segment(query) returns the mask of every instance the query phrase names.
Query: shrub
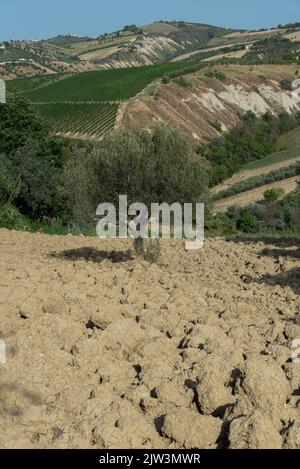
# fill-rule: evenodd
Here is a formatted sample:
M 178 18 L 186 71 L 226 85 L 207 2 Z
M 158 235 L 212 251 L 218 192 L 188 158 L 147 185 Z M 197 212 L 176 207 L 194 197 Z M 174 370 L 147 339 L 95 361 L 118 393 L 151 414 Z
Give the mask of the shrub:
M 292 86 L 292 81 L 287 79 L 280 81 L 280 85 L 283 90 L 287 90 L 291 91 L 293 89 Z
M 214 122 L 212 122 L 211 125 L 213 128 L 219 132 L 223 131 L 222 130 L 222 126 L 220 122 L 216 121 Z
M 159 238 L 154 240 L 149 240 L 146 244 L 144 255 L 145 260 L 152 264 L 157 262 L 161 254 L 161 249 L 160 242 Z
M 69 216 L 69 212 L 66 194 L 63 188 L 63 169 L 67 159 L 66 144 L 59 138 L 49 136 L 47 127 L 39 116 L 35 114 L 27 102 L 17 99 L 10 99 L 8 104 L 0 105 L 0 152 L 4 152 L 0 158 L 0 203 L 14 203 L 19 210 L 25 215 L 36 219 L 56 217 L 65 218 Z
M 44 139 L 34 142 L 30 141 L 23 147 L 10 156 L 14 172 L 20 183 L 20 187 L 15 202 L 22 213 L 35 219 L 58 217 L 67 221 L 69 211 L 68 206 L 67 196 L 63 187 L 62 172 L 64 157 L 62 143 L 48 139 Z
M 224 72 L 214 69 L 213 70 L 209 70 L 204 74 L 209 78 L 214 78 L 222 82 L 224 82 L 226 79 L 226 74 L 225 76 Z
M 284 190 L 281 188 L 272 188 L 264 192 L 264 199 L 268 202 L 273 202 L 278 200 L 284 196 Z
M 241 217 L 238 227 L 241 230 L 247 233 L 254 233 L 258 231 L 258 225 L 257 218 L 248 210 L 243 211 Z
M 166 75 L 163 75 L 162 79 L 162 83 L 164 84 L 168 84 L 170 82 L 170 78 L 169 75 L 165 74 Z
M 47 135 L 47 129 L 44 125 L 39 116 L 34 113 L 32 107 L 25 100 L 18 98 L 9 98 L 7 104 L 0 104 L 0 154 L 4 153 L 7 155 L 14 151 L 18 150 L 20 148 L 30 139 Z
M 182 77 L 180 77 L 176 80 L 176 84 L 179 86 L 184 88 L 188 88 L 192 86 L 192 83 L 185 78 L 181 76 Z
M 223 213 L 218 213 L 218 214 L 214 216 L 206 223 L 206 227 L 209 231 L 213 231 L 215 235 L 216 234 L 225 236 L 234 234 L 236 232 L 236 228 L 234 223 L 227 214 Z
M 14 206 L 8 203 L 0 206 L 0 226 L 1 228 L 12 229 L 19 229 L 24 228 L 26 224 L 26 220 Z

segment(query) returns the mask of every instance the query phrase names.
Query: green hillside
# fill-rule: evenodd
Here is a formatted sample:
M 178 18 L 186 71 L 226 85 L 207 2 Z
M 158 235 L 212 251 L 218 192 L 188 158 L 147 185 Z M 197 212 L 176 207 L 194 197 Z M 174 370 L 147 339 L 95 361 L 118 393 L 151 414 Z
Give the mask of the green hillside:
M 183 63 L 166 63 L 161 65 L 112 70 L 103 70 L 83 73 L 71 76 L 63 80 L 50 81 L 49 86 L 35 88 L 33 91 L 31 85 L 34 79 L 18 80 L 9 81 L 7 84 L 8 93 L 12 93 L 17 90 L 22 92 L 22 84 L 24 81 L 24 96 L 33 102 L 50 103 L 72 101 L 94 101 L 101 102 L 125 100 L 131 98 L 141 91 L 154 80 L 160 78 L 165 74 L 180 70 L 187 66 Z
M 113 129 L 120 101 L 129 99 L 142 91 L 145 87 L 166 74 L 179 71 L 187 66 L 183 63 L 166 63 L 160 65 L 125 69 L 107 70 L 83 73 L 69 76 L 63 75 L 20 79 L 7 82 L 7 90 L 9 95 L 17 94 L 26 98 L 34 105 L 48 122 L 53 133 L 57 133 L 85 138 L 100 138 L 107 132 Z

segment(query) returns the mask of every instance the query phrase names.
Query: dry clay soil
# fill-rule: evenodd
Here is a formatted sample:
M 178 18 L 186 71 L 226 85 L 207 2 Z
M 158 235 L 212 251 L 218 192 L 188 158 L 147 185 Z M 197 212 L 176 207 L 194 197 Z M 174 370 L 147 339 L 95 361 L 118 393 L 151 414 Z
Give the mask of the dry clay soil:
M 293 341 L 300 338 L 300 256 L 299 241 L 273 239 L 228 241 L 219 239 L 207 240 L 203 249 L 186 253 L 182 241 L 163 241 L 160 263 L 152 264 L 127 255 L 130 242 L 115 240 L 104 241 L 82 237 L 59 237 L 0 230 L 1 253 L 0 258 L 0 338 L 6 342 L 6 364 L 0 364 L 0 447 L 8 448 L 300 448 L 300 365 L 292 361 Z

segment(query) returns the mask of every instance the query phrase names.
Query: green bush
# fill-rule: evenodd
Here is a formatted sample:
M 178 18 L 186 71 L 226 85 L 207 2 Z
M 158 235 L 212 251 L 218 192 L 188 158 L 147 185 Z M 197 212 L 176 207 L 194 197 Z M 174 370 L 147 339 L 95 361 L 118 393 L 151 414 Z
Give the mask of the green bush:
M 28 102 L 20 98 L 9 98 L 7 104 L 0 104 L 0 154 L 4 153 L 7 155 L 21 148 L 28 140 L 38 138 L 47 135 L 47 129 L 37 114 L 36 115 Z
M 164 84 L 168 84 L 170 82 L 170 78 L 169 75 L 165 74 L 166 75 L 163 75 L 162 79 L 162 83 Z
M 257 232 L 258 225 L 257 218 L 249 210 L 245 210 L 247 211 L 242 212 L 241 218 L 238 225 L 238 229 L 247 233 L 253 233 Z
M 267 190 L 266 190 L 263 195 L 264 195 L 264 199 L 268 202 L 273 202 L 278 200 L 284 196 L 284 190 L 281 188 L 272 188 Z
M 160 240 L 158 239 L 154 239 L 156 240 L 149 240 L 146 244 L 144 255 L 145 260 L 152 264 L 157 262 L 161 254 Z
M 65 217 L 68 213 L 68 206 L 67 197 L 63 187 L 63 182 L 62 178 L 64 161 L 63 146 L 54 139 L 48 138 L 35 141 L 30 141 L 20 149 L 10 156 L 10 160 L 13 168 L 12 172 L 15 180 L 19 182 L 19 189 L 17 197 L 15 199 L 15 203 L 22 213 L 34 219 L 41 219 L 44 217 Z
M 222 234 L 226 234 L 222 228 L 230 223 L 232 230 L 250 234 L 261 233 L 291 233 L 300 234 L 300 184 L 297 189 L 286 196 L 281 200 L 264 201 L 250 205 L 246 207 L 230 207 L 225 214 L 218 214 L 214 216 L 206 222 L 207 228 Z
M 236 233 L 236 228 L 234 223 L 227 214 L 223 213 L 218 213 L 218 214 L 214 216 L 206 222 L 206 228 L 207 230 L 215 235 L 223 236 L 230 235 Z
M 209 78 L 214 78 L 222 82 L 224 82 L 226 79 L 226 75 L 222 71 L 215 69 L 211 70 L 209 70 L 204 74 Z
M 222 126 L 220 122 L 218 121 L 214 121 L 216 122 L 212 122 L 211 125 L 213 128 L 219 132 L 223 131 L 222 130 Z
M 192 83 L 188 80 L 182 76 L 175 80 L 175 81 L 177 85 L 184 88 L 188 88 L 192 87 Z
M 4 105 L 0 105 L 0 150 L 2 154 L 0 158 L 0 203 L 13 203 L 21 213 L 33 219 L 40 219 L 44 217 L 57 218 L 67 221 L 70 214 L 67 198 L 63 183 L 63 169 L 68 157 L 65 144 L 60 138 L 49 136 L 47 127 L 39 116 L 33 112 L 29 104 L 23 100 L 13 99 Z
M 0 206 L 0 226 L 1 228 L 12 229 L 21 229 L 25 227 L 26 225 L 26 219 L 20 213 L 17 208 L 16 208 L 12 205 L 8 203 Z
M 281 87 L 283 90 L 287 90 L 291 91 L 293 89 L 292 86 L 292 80 L 289 80 L 285 79 L 280 82 Z

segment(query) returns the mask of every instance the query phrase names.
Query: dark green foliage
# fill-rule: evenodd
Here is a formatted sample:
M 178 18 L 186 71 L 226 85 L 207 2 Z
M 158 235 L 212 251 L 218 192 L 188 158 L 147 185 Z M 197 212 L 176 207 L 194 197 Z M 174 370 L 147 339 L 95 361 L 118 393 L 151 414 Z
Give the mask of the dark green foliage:
M 0 157 L 0 206 L 6 203 L 13 201 L 17 195 L 19 190 L 19 186 L 16 182 L 12 176 L 11 163 L 3 153 Z
M 214 78 L 220 81 L 224 82 L 226 80 L 226 76 L 222 71 L 215 69 L 210 69 L 212 70 L 208 70 L 205 74 L 208 78 Z
M 252 214 L 250 210 L 243 210 L 241 214 L 240 219 L 237 225 L 237 229 L 242 231 L 246 233 L 253 233 L 257 232 L 258 227 L 258 223 L 256 217 Z
M 159 258 L 161 253 L 160 241 L 161 240 L 158 239 L 154 240 L 149 240 L 146 244 L 146 246 L 144 256 L 145 260 L 151 263 L 152 264 L 157 262 Z
M 291 91 L 293 89 L 292 86 L 292 80 L 289 80 L 285 79 L 280 82 L 281 87 L 283 90 L 287 90 Z
M 278 118 L 269 113 L 267 113 L 258 119 L 251 111 L 244 115 L 240 124 L 229 133 L 215 139 L 205 147 L 201 146 L 201 154 L 207 158 L 211 163 L 210 185 L 215 185 L 219 182 L 229 177 L 241 168 L 242 165 L 252 161 L 259 160 L 274 152 L 276 148 L 276 141 L 281 134 L 298 125 L 297 119 L 283 112 Z
M 11 156 L 14 174 L 20 182 L 20 188 L 19 193 L 16 199 L 16 204 L 21 212 L 35 219 L 58 217 L 63 218 L 67 215 L 67 200 L 63 190 L 62 174 L 65 158 L 63 144 L 56 139 L 46 138 L 35 142 L 30 141 Z
M 225 214 L 219 214 L 210 219 L 207 225 L 211 232 L 224 235 L 228 234 L 232 234 L 236 232 L 242 232 L 251 234 L 260 233 L 277 233 L 281 234 L 288 233 L 300 234 L 300 184 L 297 189 L 286 196 L 281 200 L 269 200 L 247 206 L 243 208 L 239 207 L 230 207 Z M 231 227 L 232 233 L 228 232 L 228 227 Z
M 231 235 L 235 233 L 236 233 L 236 227 L 234 222 L 224 213 L 218 213 L 218 214 L 206 220 L 206 226 L 205 226 L 207 230 L 215 235 Z
M 213 128 L 219 132 L 223 131 L 222 130 L 222 126 L 220 122 L 216 121 L 214 122 L 212 122 L 211 125 Z
M 216 194 L 213 200 L 219 200 L 225 198 L 268 184 L 286 179 L 300 174 L 300 163 L 295 164 L 290 166 L 291 167 L 282 168 L 257 176 L 250 178 L 233 185 L 229 188 Z
M 1 228 L 12 229 L 24 229 L 26 226 L 27 222 L 25 218 L 21 214 L 18 209 L 14 206 L 8 203 L 5 204 L 1 205 L 0 206 L 0 226 Z
M 58 217 L 65 221 L 69 215 L 69 211 L 66 197 L 63 187 L 62 175 L 67 156 L 65 145 L 61 139 L 48 136 L 48 130 L 43 121 L 38 115 L 34 113 L 30 105 L 26 101 L 19 99 L 12 99 L 5 105 L 0 105 L 0 205 L 8 207 L 13 203 L 18 211 L 34 219 L 41 219 L 45 217 Z M 7 216 L 13 211 L 9 210 L 5 212 Z M 9 224 L 5 222 L 5 226 Z
M 0 153 L 10 154 L 12 152 L 22 147 L 28 139 L 38 137 L 38 138 L 46 134 L 46 130 L 38 116 L 33 111 L 28 102 L 18 98 L 10 98 L 7 104 L 0 104 Z
M 261 63 L 284 63 L 288 64 L 293 63 L 299 63 L 299 53 L 297 52 L 298 46 L 297 48 L 298 43 L 293 42 L 279 35 L 278 35 L 258 41 L 256 41 L 251 48 L 251 50 L 239 61 L 242 63 L 254 63 L 252 64 Z

